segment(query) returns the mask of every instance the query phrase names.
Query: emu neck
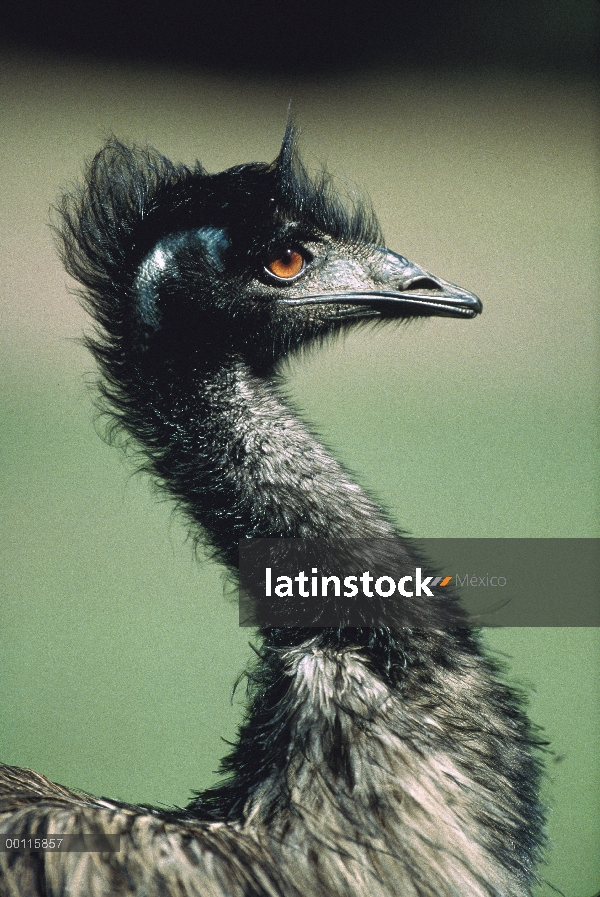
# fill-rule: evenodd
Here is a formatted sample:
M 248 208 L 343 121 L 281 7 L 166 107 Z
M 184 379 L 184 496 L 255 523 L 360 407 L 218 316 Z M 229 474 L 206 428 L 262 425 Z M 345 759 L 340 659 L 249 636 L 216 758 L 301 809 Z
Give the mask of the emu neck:
M 391 537 L 394 531 L 381 512 L 280 397 L 269 379 L 255 375 L 241 361 L 234 361 L 210 375 L 199 375 L 192 391 L 182 388 L 182 396 L 189 396 L 184 405 L 170 397 L 173 439 L 157 464 L 158 471 L 188 507 L 193 517 L 208 531 L 215 546 L 230 565 L 237 566 L 235 548 L 240 539 L 273 537 L 369 539 Z
M 238 567 L 238 547 L 242 539 L 307 539 L 330 570 L 315 562 L 322 573 L 334 573 L 339 583 L 350 573 L 356 578 L 366 572 L 374 581 L 382 576 L 399 583 L 403 576 L 412 579 L 419 561 L 410 545 L 398 535 L 382 513 L 278 395 L 272 381 L 254 373 L 238 359 L 210 374 L 195 372 L 193 385 L 179 383 L 175 392 L 159 398 L 161 426 L 151 423 L 165 447 L 153 452 L 154 466 L 165 487 L 185 505 L 193 518 L 207 531 L 220 559 L 235 571 Z M 259 626 L 283 628 L 288 645 L 294 642 L 290 628 L 330 627 L 333 640 L 340 645 L 342 628 L 393 629 L 464 625 L 464 618 L 447 590 L 401 592 L 393 590 L 385 596 L 368 591 L 326 593 L 326 601 L 308 607 L 288 594 L 290 603 L 281 603 L 281 598 L 263 595 L 254 576 L 250 590 L 259 603 L 249 616 Z M 297 568 L 292 564 L 285 572 L 315 563 L 303 560 Z M 157 413 L 157 398 L 153 390 L 152 409 Z

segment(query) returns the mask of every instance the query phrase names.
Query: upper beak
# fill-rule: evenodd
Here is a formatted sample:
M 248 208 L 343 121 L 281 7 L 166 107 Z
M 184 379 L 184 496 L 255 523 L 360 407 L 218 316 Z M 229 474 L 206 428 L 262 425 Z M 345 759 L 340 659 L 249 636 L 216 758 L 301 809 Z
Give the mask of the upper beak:
M 384 317 L 443 316 L 456 317 L 474 317 L 482 311 L 482 304 L 479 298 L 472 293 L 431 274 L 403 257 L 388 250 L 382 250 L 381 269 L 378 273 L 376 289 L 357 289 L 307 294 L 303 296 L 281 300 L 286 304 L 299 305 L 318 303 L 336 303 L 364 306 Z

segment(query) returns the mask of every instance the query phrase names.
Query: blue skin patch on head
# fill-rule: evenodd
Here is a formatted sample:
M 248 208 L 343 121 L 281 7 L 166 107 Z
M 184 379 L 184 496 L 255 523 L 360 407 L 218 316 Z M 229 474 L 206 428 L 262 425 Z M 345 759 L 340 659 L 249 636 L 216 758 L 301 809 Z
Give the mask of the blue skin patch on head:
M 168 236 L 158 242 L 140 265 L 134 283 L 134 288 L 137 294 L 139 315 L 144 324 L 156 330 L 160 325 L 159 304 L 159 287 L 163 281 L 177 276 L 178 270 L 176 255 L 184 247 L 196 249 L 204 258 L 208 258 L 212 267 L 219 271 L 223 271 L 223 254 L 230 246 L 225 229 L 206 227 L 195 230 L 187 231 Z

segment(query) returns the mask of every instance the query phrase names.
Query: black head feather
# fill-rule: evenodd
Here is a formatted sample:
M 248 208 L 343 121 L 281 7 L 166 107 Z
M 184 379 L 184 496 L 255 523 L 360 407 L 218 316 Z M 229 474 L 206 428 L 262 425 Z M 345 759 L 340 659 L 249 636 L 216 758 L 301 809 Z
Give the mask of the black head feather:
M 211 344 L 223 354 L 238 331 L 243 330 L 245 347 L 252 332 L 260 361 L 272 362 L 309 336 L 305 326 L 309 314 L 280 314 L 276 329 L 260 301 L 243 327 L 238 327 L 241 309 L 235 302 L 253 278 L 262 275 L 267 257 L 291 240 L 296 242 L 322 238 L 356 247 L 382 243 L 381 232 L 370 206 L 357 200 L 349 209 L 336 194 L 330 177 L 324 172 L 313 181 L 299 158 L 295 129 L 288 124 L 278 157 L 270 164 L 254 162 L 209 175 L 198 161 L 193 167 L 174 164 L 153 149 L 130 148 L 113 138 L 98 152 L 87 169 L 83 185 L 63 198 L 58 209 L 62 222 L 58 231 L 61 254 L 68 272 L 84 286 L 83 302 L 99 325 L 98 336 L 87 340 L 109 381 L 122 383 L 134 357 L 147 349 L 155 331 L 160 329 L 163 346 L 183 348 L 191 332 L 211 332 Z M 273 346 L 265 336 L 266 330 L 274 337 Z
M 85 287 L 95 315 L 103 326 L 115 324 L 112 304 L 102 313 L 107 296 L 117 296 L 122 302 L 123 291 L 130 289 L 139 267 L 152 248 L 166 236 L 205 227 L 230 228 L 240 245 L 239 255 L 262 249 L 272 241 L 273 229 L 293 222 L 308 233 L 323 233 L 343 242 L 381 245 L 383 239 L 376 217 L 368 204 L 357 200 L 349 210 L 336 194 L 330 176 L 324 172 L 312 180 L 298 155 L 296 131 L 288 124 L 279 154 L 272 164 L 250 163 L 210 175 L 198 161 L 194 167 L 174 164 L 152 148 L 128 147 L 113 137 L 96 155 L 88 167 L 83 186 L 64 196 L 59 206 L 62 225 L 59 231 L 61 254 L 68 272 Z

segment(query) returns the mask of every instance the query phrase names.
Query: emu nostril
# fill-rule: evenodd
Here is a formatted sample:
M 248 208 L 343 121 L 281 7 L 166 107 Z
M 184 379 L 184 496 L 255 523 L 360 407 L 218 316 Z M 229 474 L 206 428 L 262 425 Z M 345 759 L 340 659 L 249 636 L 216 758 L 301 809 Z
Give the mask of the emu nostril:
M 444 290 L 440 283 L 430 276 L 418 276 L 413 279 L 400 285 L 400 289 L 403 291 L 413 291 L 434 290 L 438 292 Z

